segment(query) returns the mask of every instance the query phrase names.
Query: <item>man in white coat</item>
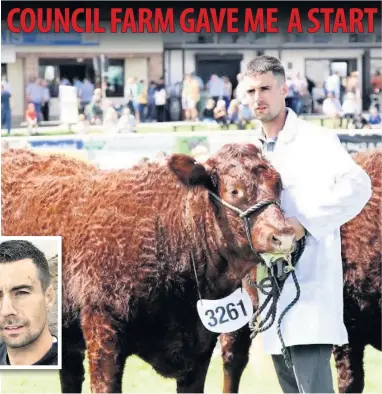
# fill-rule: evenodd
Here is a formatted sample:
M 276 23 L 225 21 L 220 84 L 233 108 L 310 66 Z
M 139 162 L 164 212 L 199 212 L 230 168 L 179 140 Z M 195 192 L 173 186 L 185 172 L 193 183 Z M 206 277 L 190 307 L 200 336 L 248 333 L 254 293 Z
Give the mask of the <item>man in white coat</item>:
M 343 278 L 340 237 L 340 226 L 358 215 L 371 197 L 371 179 L 353 160 L 341 144 L 335 132 L 299 119 L 293 111 L 285 106 L 288 89 L 285 79 L 285 72 L 279 60 L 269 56 L 260 56 L 251 61 L 247 67 L 244 80 L 249 101 L 256 118 L 262 122 L 262 129 L 259 134 L 264 152 L 281 176 L 283 184 L 281 206 L 286 216 L 295 229 L 297 241 L 306 235 L 306 244 L 304 252 L 297 264 L 295 273 L 301 289 L 300 299 L 285 315 L 281 324 L 281 333 L 294 368 L 287 368 L 282 353 L 282 346 L 276 329 L 278 317 L 296 296 L 296 288 L 291 275 L 287 279 L 278 302 L 276 319 L 271 328 L 262 334 L 263 350 L 272 356 L 279 382 L 284 392 L 334 393 L 330 364 L 330 359 L 333 345 L 343 345 L 349 341 L 343 319 Z M 260 296 L 261 304 L 266 296 Z

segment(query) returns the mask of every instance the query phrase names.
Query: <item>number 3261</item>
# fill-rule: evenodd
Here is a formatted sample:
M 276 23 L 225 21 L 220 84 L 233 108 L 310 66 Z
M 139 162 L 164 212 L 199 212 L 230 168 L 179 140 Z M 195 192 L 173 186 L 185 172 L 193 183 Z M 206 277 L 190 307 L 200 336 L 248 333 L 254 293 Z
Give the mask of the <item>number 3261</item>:
M 225 307 L 219 306 L 214 310 L 210 309 L 205 312 L 205 315 L 210 317 L 210 322 L 207 324 L 212 327 L 216 326 L 218 324 L 223 324 L 228 322 L 231 320 L 236 320 L 239 316 L 239 312 L 236 308 L 236 306 L 240 307 L 244 316 L 247 316 L 244 305 L 242 300 L 236 304 L 232 303 L 228 303 Z M 219 315 L 220 312 L 220 317 Z

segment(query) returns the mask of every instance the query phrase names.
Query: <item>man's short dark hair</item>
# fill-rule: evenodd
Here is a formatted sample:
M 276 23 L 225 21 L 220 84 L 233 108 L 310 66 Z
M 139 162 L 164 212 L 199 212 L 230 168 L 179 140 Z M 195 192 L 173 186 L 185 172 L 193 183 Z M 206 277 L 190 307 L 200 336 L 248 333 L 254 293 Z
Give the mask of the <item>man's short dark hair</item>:
M 42 252 L 30 242 L 23 240 L 8 240 L 0 243 L 0 263 L 9 263 L 24 259 L 30 258 L 33 262 L 37 268 L 39 277 L 43 291 L 45 292 L 48 287 L 50 283 L 50 275 L 49 266 L 46 258 L 43 252 Z
M 275 57 L 270 56 L 266 55 L 262 55 L 255 58 L 248 63 L 245 73 L 246 76 L 252 76 L 256 74 L 264 74 L 268 72 L 272 72 L 276 77 L 281 77 L 285 82 L 285 72 L 284 68 L 281 63 L 280 60 Z

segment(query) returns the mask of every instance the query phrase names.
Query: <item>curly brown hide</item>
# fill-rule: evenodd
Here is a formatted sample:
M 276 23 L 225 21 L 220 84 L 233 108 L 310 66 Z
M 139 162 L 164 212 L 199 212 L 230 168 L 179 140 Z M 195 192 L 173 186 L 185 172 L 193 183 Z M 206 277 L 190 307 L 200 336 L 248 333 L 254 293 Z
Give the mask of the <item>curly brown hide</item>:
M 364 376 L 363 359 L 365 346 L 370 345 L 381 351 L 381 286 L 382 216 L 381 212 L 382 206 L 382 187 L 381 183 L 382 169 L 382 151 L 376 151 L 370 154 L 360 153 L 353 156 L 355 161 L 365 169 L 371 178 L 373 191 L 372 196 L 368 203 L 358 216 L 341 227 L 343 265 L 344 271 L 344 320 L 349 336 L 349 344 L 341 347 L 334 347 L 334 355 L 338 372 L 339 392 L 361 393 L 364 388 Z
M 5 176 L 13 174 L 12 176 L 16 175 L 21 178 L 28 177 L 39 174 L 50 175 L 55 175 L 66 176 L 81 173 L 87 174 L 96 172 L 97 168 L 81 160 L 73 160 L 65 155 L 55 154 L 41 155 L 30 150 L 24 149 L 10 149 L 2 154 L 2 169 L 4 169 Z
M 338 381 L 339 391 L 357 393 L 362 392 L 364 388 L 364 376 L 363 359 L 365 346 L 370 345 L 381 351 L 381 273 L 382 205 L 382 190 L 381 185 L 382 163 L 382 149 L 372 152 L 356 153 L 353 158 L 369 175 L 372 181 L 372 197 L 359 215 L 341 227 L 342 254 L 344 274 L 344 320 L 349 336 L 349 344 L 341 347 L 334 347 L 334 353 L 338 374 Z M 236 333 L 221 335 L 222 352 L 224 369 L 224 393 L 230 393 L 238 392 L 241 375 L 247 363 L 250 344 L 248 327 L 244 327 Z M 258 308 L 257 292 L 244 281 L 244 285 L 254 301 L 254 307 Z M 254 281 L 256 274 L 256 270 L 251 270 L 251 276 Z
M 83 362 L 85 347 L 88 351 L 92 392 L 120 392 L 124 362 L 129 355 L 136 354 L 151 364 L 159 374 L 177 379 L 178 392 L 203 392 L 205 377 L 217 335 L 204 329 L 196 312 L 197 288 L 190 257 L 191 251 L 195 259 L 202 297 L 214 299 L 224 297 L 236 289 L 245 273 L 252 268 L 257 259 L 250 250 L 241 219 L 234 213 L 211 200 L 208 188 L 242 210 L 265 198 L 280 199 L 280 177 L 252 145 L 242 146 L 233 144 L 225 147 L 207 162 L 206 168 L 186 155 L 172 155 L 166 165 L 152 164 L 137 166 L 129 170 L 101 172 L 87 167 L 75 160 L 60 157 L 34 158 L 28 153 L 15 152 L 6 154 L 2 164 L 2 234 L 7 235 L 63 235 L 63 368 L 60 373 L 63 392 L 80 392 L 84 376 Z M 290 233 L 279 208 L 272 205 L 252 219 L 252 241 L 264 250 L 273 250 L 268 241 L 274 232 Z

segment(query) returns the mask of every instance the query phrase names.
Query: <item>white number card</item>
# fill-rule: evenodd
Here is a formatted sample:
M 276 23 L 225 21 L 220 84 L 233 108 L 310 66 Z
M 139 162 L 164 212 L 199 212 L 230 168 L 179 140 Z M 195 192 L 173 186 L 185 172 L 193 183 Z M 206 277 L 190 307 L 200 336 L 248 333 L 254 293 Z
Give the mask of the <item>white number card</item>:
M 210 331 L 218 333 L 227 333 L 235 331 L 239 329 L 249 322 L 253 313 L 253 307 L 251 299 L 249 295 L 245 289 L 239 288 L 230 295 L 222 299 L 210 300 L 202 299 L 197 302 L 197 308 L 199 316 L 204 326 Z

